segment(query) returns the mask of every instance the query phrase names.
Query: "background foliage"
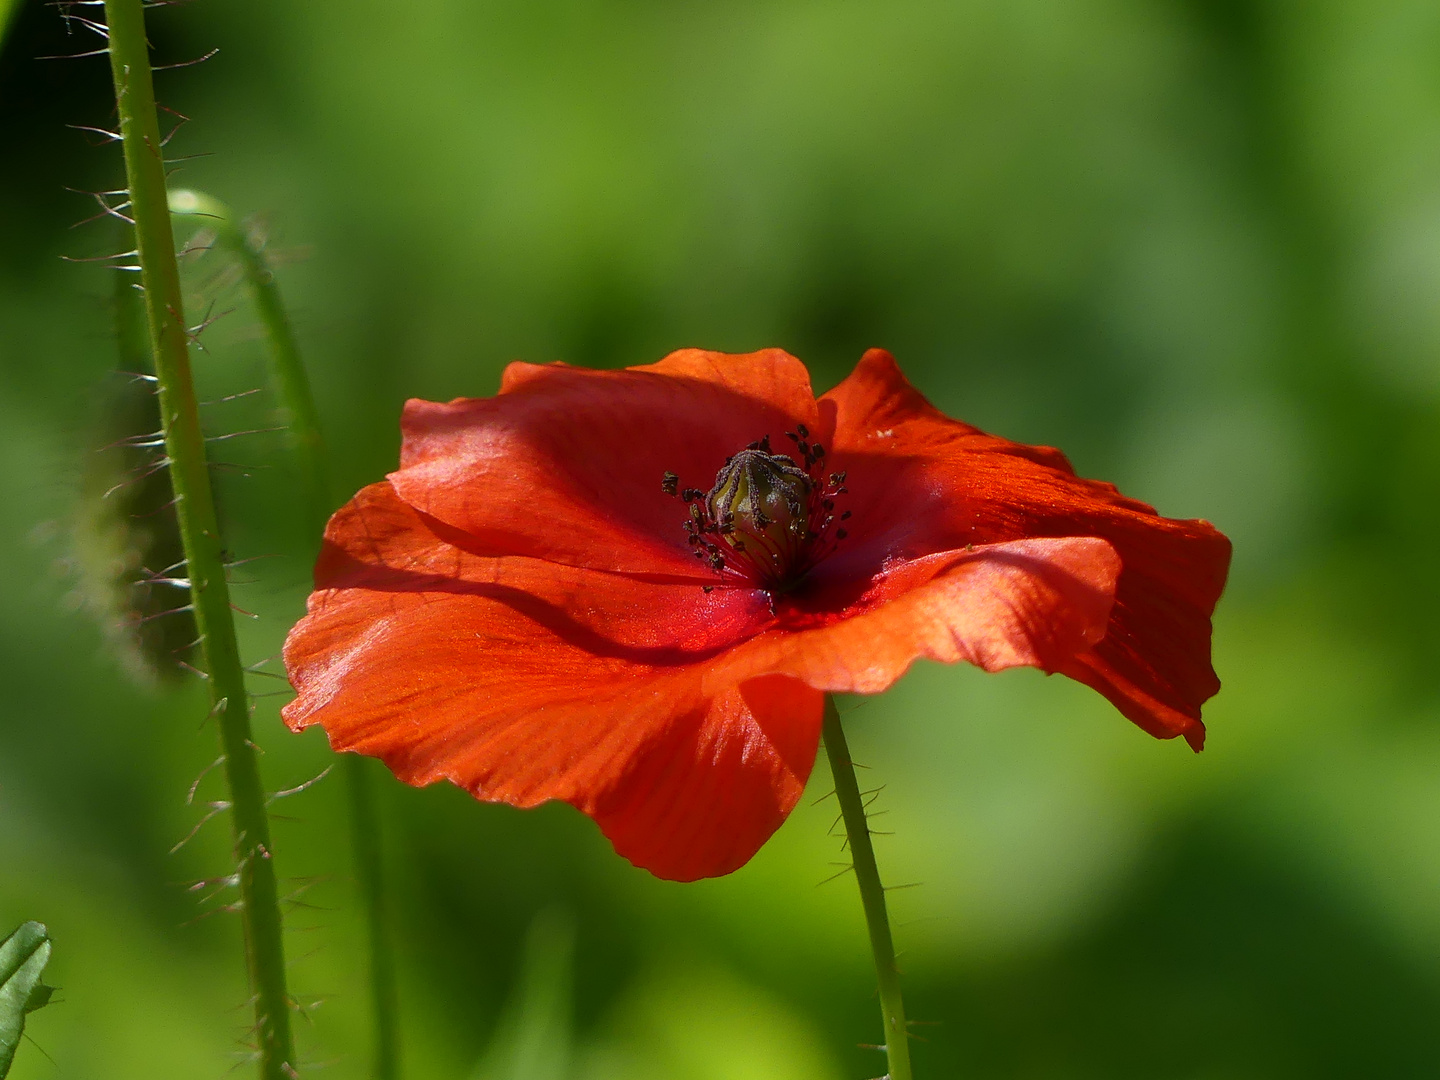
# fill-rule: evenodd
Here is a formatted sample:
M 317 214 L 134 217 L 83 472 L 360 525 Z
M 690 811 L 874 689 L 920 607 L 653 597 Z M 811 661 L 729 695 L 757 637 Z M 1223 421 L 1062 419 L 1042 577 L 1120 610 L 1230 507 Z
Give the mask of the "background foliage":
M 887 787 L 886 877 L 923 886 L 893 894 L 911 1014 L 935 1022 L 915 1052 L 920 1076 L 1170 1078 L 1431 1076 L 1440 1053 L 1440 620 L 1440 8 L 1423 0 L 739 3 L 211 0 L 152 13 L 160 62 L 221 50 L 209 63 L 159 76 L 162 99 L 196 120 L 174 139 L 183 181 L 269 218 L 273 247 L 298 255 L 281 270 L 347 489 L 375 480 L 394 464 L 403 398 L 490 394 L 509 359 L 641 364 L 679 346 L 791 349 L 829 386 L 872 344 L 887 345 L 936 404 L 1002 435 L 1065 447 L 1082 473 L 1108 478 L 1172 516 L 1207 516 L 1236 540 L 1234 579 L 1216 619 L 1218 697 L 1205 755 L 1149 740 L 1083 687 L 1025 672 L 996 677 L 926 665 L 849 717 L 853 749 Z M 7 503 L 0 534 L 0 927 L 43 918 L 57 943 L 48 974 L 64 1001 L 34 1017 L 14 1071 L 21 1080 L 225 1075 L 244 1037 L 238 924 L 183 886 L 226 872 L 223 823 L 167 856 L 202 813 L 184 794 L 216 751 L 196 687 L 141 679 L 113 645 L 111 579 L 125 560 L 96 498 L 125 466 L 94 448 L 143 428 L 118 377 L 110 274 L 58 260 L 117 250 L 105 222 L 67 231 L 94 206 L 68 190 L 119 186 L 120 156 L 64 124 L 105 125 L 111 106 L 103 61 L 34 61 L 95 46 L 37 0 L 19 0 L 0 64 L 0 482 Z M 723 881 L 675 887 L 631 869 L 578 813 L 480 806 L 453 789 L 409 790 L 379 775 L 399 927 L 407 1065 L 412 1078 L 842 1078 L 879 1072 L 864 932 L 850 881 L 819 885 L 839 857 L 827 807 L 804 807 L 750 866 Z M 277 806 L 279 870 L 302 893 L 289 919 L 293 985 L 314 1008 L 302 1045 L 335 1078 L 363 1074 L 362 963 L 339 786 L 330 780 Z M 250 660 L 272 656 L 304 601 L 309 544 L 277 435 L 223 442 L 222 509 L 236 554 L 261 555 L 239 593 Z M 204 335 L 201 396 L 219 398 L 263 383 L 258 327 L 221 267 L 195 264 L 192 320 L 236 308 Z M 286 734 L 268 696 L 256 716 L 268 782 L 288 788 L 325 767 L 324 736 Z M 216 434 L 274 424 L 264 393 L 209 410 Z

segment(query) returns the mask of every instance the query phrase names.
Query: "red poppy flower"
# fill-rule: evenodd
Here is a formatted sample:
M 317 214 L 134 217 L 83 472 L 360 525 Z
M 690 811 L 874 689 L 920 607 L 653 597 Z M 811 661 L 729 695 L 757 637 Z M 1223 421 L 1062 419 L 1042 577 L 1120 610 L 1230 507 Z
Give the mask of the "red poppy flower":
M 1026 664 L 1090 684 L 1150 734 L 1202 744 L 1201 704 L 1219 689 L 1210 661 L 1210 615 L 1225 581 L 1231 545 L 1206 522 L 1167 520 L 1109 485 L 1077 478 L 1060 452 L 1003 441 L 943 416 L 908 384 L 887 352 L 870 350 L 847 380 L 817 400 L 803 364 L 778 349 L 740 356 L 686 349 L 649 366 L 609 371 L 512 363 L 496 397 L 406 405 L 400 470 L 363 490 L 329 522 L 308 612 L 288 637 L 284 657 L 298 696 L 283 712 L 293 730 L 322 724 L 335 748 L 379 757 L 407 784 L 449 780 L 482 799 L 526 807 L 560 798 L 591 816 L 624 857 L 666 879 L 687 880 L 727 873 L 747 862 L 800 797 L 818 749 L 825 692 L 882 692 L 918 657 L 973 663 L 992 671 Z

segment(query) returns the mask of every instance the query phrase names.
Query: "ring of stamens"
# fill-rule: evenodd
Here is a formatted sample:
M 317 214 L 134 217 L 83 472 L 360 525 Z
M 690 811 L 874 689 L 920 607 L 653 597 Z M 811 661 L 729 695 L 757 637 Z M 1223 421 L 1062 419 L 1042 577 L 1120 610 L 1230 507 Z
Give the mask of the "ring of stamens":
M 694 555 L 721 576 L 736 575 L 771 592 L 782 592 L 794 588 L 815 564 L 831 553 L 848 532 L 838 524 L 851 518 L 849 509 L 836 513 L 836 499 L 847 493 L 845 472 L 824 474 L 825 449 L 802 424 L 784 434 L 794 443 L 802 466 L 791 455 L 774 453 L 768 435 L 726 459 L 708 493 L 694 487 L 681 488 L 678 474 L 667 471 L 662 478 L 662 491 L 685 501 L 690 511 L 682 523 Z

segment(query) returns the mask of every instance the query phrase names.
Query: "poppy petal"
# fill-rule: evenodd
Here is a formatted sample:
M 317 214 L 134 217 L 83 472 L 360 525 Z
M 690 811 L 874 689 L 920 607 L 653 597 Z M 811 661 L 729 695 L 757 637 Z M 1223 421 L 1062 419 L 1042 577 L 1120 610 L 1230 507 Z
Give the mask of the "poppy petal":
M 595 818 L 623 855 L 659 876 L 683 880 L 726 873 L 747 861 L 793 808 L 805 784 L 818 746 L 822 696 L 790 678 L 714 678 L 715 658 L 729 656 L 726 645 L 753 632 L 769 609 L 748 590 L 665 585 L 521 558 L 488 558 L 462 549 L 440 535 L 444 529 L 399 500 L 388 483 L 370 486 L 331 520 L 308 613 L 286 640 L 285 663 L 299 695 L 282 713 L 293 730 L 322 724 L 335 748 L 378 756 L 404 781 L 417 786 L 448 779 L 480 798 L 528 807 L 550 799 L 565 800 Z
M 650 365 L 609 372 L 555 365 L 511 364 L 496 398 L 461 399 L 445 404 L 411 400 L 404 411 L 401 468 L 389 477 L 400 497 L 418 510 L 469 534 L 477 548 L 490 554 L 528 556 L 594 569 L 698 579 L 714 576 L 686 544 L 684 503 L 661 491 L 666 472 L 678 474 L 680 486 L 708 490 L 727 459 L 753 441 L 817 421 L 817 408 L 804 364 L 782 351 L 772 349 L 742 356 L 686 349 Z
M 822 411 L 834 421 L 831 467 L 847 471 L 852 527 L 844 548 L 827 562 L 827 574 L 863 578 L 892 561 L 920 558 L 938 551 L 1028 537 L 1099 536 L 1113 544 L 1123 564 L 1105 639 L 1060 670 L 1100 691 L 1134 722 L 1159 738 L 1183 735 L 1198 750 L 1203 743 L 1201 704 L 1220 689 L 1210 659 L 1211 616 L 1226 579 L 1230 556 L 1230 542 L 1207 522 L 1164 519 L 1146 504 L 1124 497 L 1110 484 L 1080 479 L 1059 451 L 1009 442 L 945 417 L 908 383 L 888 352 L 871 349 L 849 377 L 822 399 Z
M 620 855 L 662 877 L 680 882 L 728 873 L 745 864 L 781 824 L 800 797 L 816 756 L 823 713 L 824 695 L 792 677 L 768 676 L 729 685 L 698 709 L 677 718 L 670 733 L 635 755 L 623 781 L 588 809 Z
M 672 582 L 642 582 L 522 557 L 498 558 L 477 554 L 468 546 L 471 537 L 415 510 L 398 498 L 390 482 L 369 485 L 331 518 L 315 570 L 316 590 L 308 601 L 311 613 L 347 602 L 353 589 L 399 596 L 440 594 L 473 595 L 505 602 L 600 656 L 615 656 L 650 664 L 673 664 L 703 660 L 757 633 L 773 621 L 766 594 L 755 589 Z
M 850 616 L 809 630 L 785 626 L 766 632 L 734 652 L 747 672 L 785 672 L 822 691 L 876 693 L 887 689 L 919 656 L 943 662 L 967 661 L 991 672 L 1026 665 L 1050 672 L 1065 670 L 1105 637 L 1121 563 L 1112 545 L 1098 537 L 1021 540 L 938 554 L 891 568 L 852 606 Z

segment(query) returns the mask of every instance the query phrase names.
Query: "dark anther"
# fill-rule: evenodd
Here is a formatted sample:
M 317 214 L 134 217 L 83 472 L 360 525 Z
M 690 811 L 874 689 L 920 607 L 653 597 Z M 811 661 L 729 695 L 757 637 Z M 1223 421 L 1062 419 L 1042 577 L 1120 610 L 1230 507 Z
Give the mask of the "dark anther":
M 835 534 L 837 540 L 842 540 L 846 538 L 848 534 L 844 528 L 838 528 Z
M 809 432 L 807 428 L 804 424 L 797 424 L 797 431 L 800 437 L 804 438 L 808 438 Z
M 817 460 L 822 459 L 825 455 L 825 450 L 822 444 L 816 443 L 812 445 L 812 451 L 814 456 Z
M 846 509 L 840 516 L 840 520 L 843 521 L 848 520 L 852 515 L 852 511 Z
M 711 585 L 707 585 L 702 587 L 702 591 L 706 594 L 711 594 L 714 590 L 715 586 Z
M 673 496 L 677 494 L 679 477 L 675 472 L 666 471 L 663 476 L 662 481 L 662 489 L 666 495 Z
M 695 488 L 685 488 L 682 494 L 684 501 L 688 503 L 694 502 L 703 498 L 705 493 L 700 490 Z

